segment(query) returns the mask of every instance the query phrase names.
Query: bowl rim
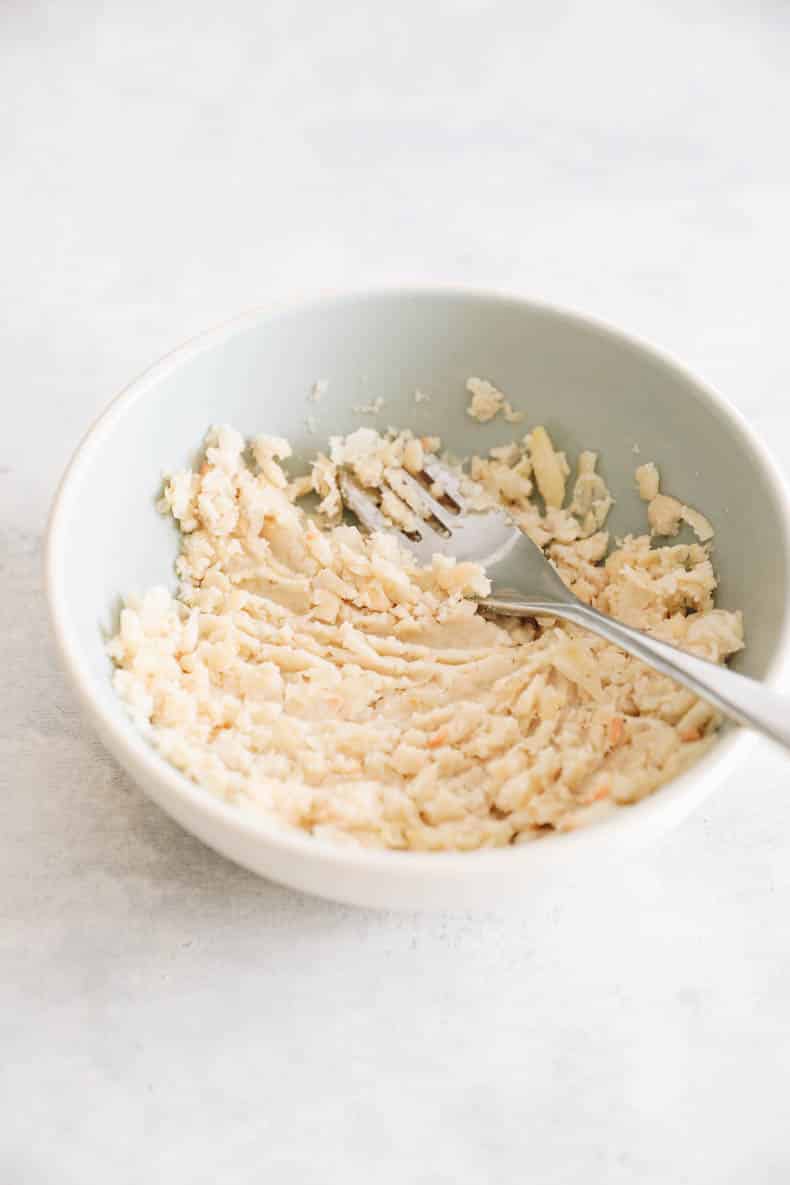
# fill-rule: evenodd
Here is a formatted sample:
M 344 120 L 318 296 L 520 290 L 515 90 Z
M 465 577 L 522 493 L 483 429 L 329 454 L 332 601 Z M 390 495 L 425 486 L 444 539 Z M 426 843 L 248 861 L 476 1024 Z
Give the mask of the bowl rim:
M 298 858 L 339 870 L 354 868 L 405 876 L 413 872 L 454 880 L 461 874 L 505 872 L 505 862 L 529 864 L 530 844 L 462 851 L 408 851 L 357 847 L 320 839 L 265 814 L 220 800 L 204 787 L 192 782 L 162 757 L 130 720 L 116 718 L 92 687 L 92 673 L 69 615 L 62 579 L 71 507 L 96 453 L 135 403 L 146 398 L 169 373 L 254 326 L 294 313 L 311 313 L 322 307 L 349 305 L 378 298 L 435 299 L 510 305 L 552 316 L 640 353 L 670 370 L 740 434 L 765 474 L 780 511 L 782 549 L 790 572 L 790 489 L 770 451 L 739 410 L 667 352 L 596 317 L 547 301 L 506 291 L 454 284 L 409 283 L 315 292 L 257 306 L 190 337 L 153 363 L 123 388 L 94 420 L 76 447 L 55 492 L 46 530 L 44 552 L 44 583 L 52 626 L 60 658 L 83 706 L 103 740 L 117 756 L 128 755 L 134 767 L 223 830 L 273 846 Z M 640 832 L 664 828 L 686 816 L 720 782 L 725 766 L 741 765 L 756 739 L 755 733 L 734 728 L 694 765 L 654 793 L 625 809 L 577 830 L 541 837 L 541 855 L 582 846 L 586 849 Z M 772 660 L 763 682 L 776 688 L 790 685 L 790 604 L 785 611 Z

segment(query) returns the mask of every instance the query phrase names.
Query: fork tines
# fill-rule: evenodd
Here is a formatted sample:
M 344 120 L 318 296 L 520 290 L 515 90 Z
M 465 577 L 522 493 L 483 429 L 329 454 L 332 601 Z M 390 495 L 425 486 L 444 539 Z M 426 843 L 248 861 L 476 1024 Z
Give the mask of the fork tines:
M 428 527 L 439 536 L 447 536 L 451 532 L 454 520 L 462 510 L 463 502 L 458 476 L 432 456 L 425 459 L 421 480 L 401 468 L 385 470 L 384 475 L 388 496 L 393 495 L 403 506 L 405 522 L 413 516 L 418 520 L 417 531 L 419 535 L 421 526 Z M 346 506 L 367 531 L 403 530 L 402 526 L 384 515 L 373 492 L 365 488 L 346 470 L 339 475 L 340 492 Z

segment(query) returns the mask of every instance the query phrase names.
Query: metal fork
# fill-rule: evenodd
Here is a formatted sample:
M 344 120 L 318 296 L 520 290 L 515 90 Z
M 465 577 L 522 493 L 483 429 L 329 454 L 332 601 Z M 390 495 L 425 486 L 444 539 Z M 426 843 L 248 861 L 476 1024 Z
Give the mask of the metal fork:
M 373 496 L 344 471 L 339 479 L 344 502 L 365 530 L 395 532 L 420 563 L 429 564 L 436 553 L 482 564 L 492 584 L 492 594 L 479 601 L 486 608 L 504 615 L 557 617 L 590 630 L 686 687 L 738 723 L 756 729 L 790 750 L 790 701 L 748 677 L 682 651 L 643 632 L 627 626 L 582 602 L 563 582 L 541 549 L 511 521 L 503 510 L 469 511 L 458 475 L 431 456 L 425 459 L 420 480 L 399 470 L 400 491 L 419 521 L 417 530 L 404 533 L 383 515 Z

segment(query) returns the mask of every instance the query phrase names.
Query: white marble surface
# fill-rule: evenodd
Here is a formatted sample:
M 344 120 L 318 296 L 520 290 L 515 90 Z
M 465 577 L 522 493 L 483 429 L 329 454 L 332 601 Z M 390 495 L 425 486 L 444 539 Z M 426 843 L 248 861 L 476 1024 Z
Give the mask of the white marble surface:
M 588 884 L 558 884 L 511 915 L 427 917 L 370 915 L 302 898 L 239 871 L 183 834 L 127 781 L 84 725 L 53 658 L 38 572 L 42 523 L 59 474 L 80 435 L 118 387 L 173 344 L 237 310 L 297 291 L 404 278 L 502 286 L 586 309 L 664 345 L 732 397 L 790 466 L 787 234 L 790 182 L 786 137 L 790 16 L 778 3 L 380 3 L 230 0 L 230 4 L 8 0 L 0 13 L 0 286 L 4 290 L 0 391 L 0 1180 L 11 1185 L 283 1183 L 622 1183 L 788 1181 L 787 1074 L 790 1057 L 790 791 L 786 763 L 762 744 L 750 772 L 636 866 Z

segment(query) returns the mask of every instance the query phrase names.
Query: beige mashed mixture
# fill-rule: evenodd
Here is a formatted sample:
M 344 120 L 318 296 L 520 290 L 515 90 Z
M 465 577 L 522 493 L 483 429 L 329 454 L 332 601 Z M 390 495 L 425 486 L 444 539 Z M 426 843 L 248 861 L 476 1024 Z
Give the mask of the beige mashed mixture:
M 698 758 L 711 742 L 719 720 L 711 707 L 606 642 L 558 620 L 488 619 L 476 603 L 490 588 L 482 568 L 439 556 L 422 569 L 392 535 L 365 536 L 343 521 L 337 473 L 347 467 L 362 484 L 377 491 L 384 511 L 407 528 L 415 523 L 402 473 L 420 471 L 425 455 L 440 450 L 439 439 L 361 428 L 316 457 L 308 475 L 290 481 L 279 463 L 291 454 L 287 441 L 262 435 L 247 443 L 230 427 L 211 429 L 201 469 L 174 473 L 166 482 L 160 509 L 173 515 L 182 533 L 177 596 L 160 587 L 127 600 L 109 650 L 116 665 L 114 684 L 134 719 L 164 756 L 191 779 L 239 805 L 332 840 L 397 849 L 472 849 L 529 840 L 550 829 L 568 830 L 650 793 Z M 565 581 L 587 603 L 703 657 L 722 662 L 742 646 L 741 614 L 714 608 L 716 580 L 707 549 L 713 530 L 700 513 L 661 493 L 656 466 L 641 465 L 636 478 L 653 534 L 674 535 L 686 521 L 701 542 L 654 546 L 647 535 L 619 540 L 611 553 L 605 523 L 612 501 L 590 452 L 579 455 L 573 480 L 567 460 L 540 426 L 518 441 L 471 460 L 463 480 L 466 496 L 478 508 L 498 501 L 551 558 Z M 480 419 L 520 417 L 491 383 L 470 379 L 470 414 Z M 319 494 L 319 511 L 308 514 L 297 503 L 308 491 Z

